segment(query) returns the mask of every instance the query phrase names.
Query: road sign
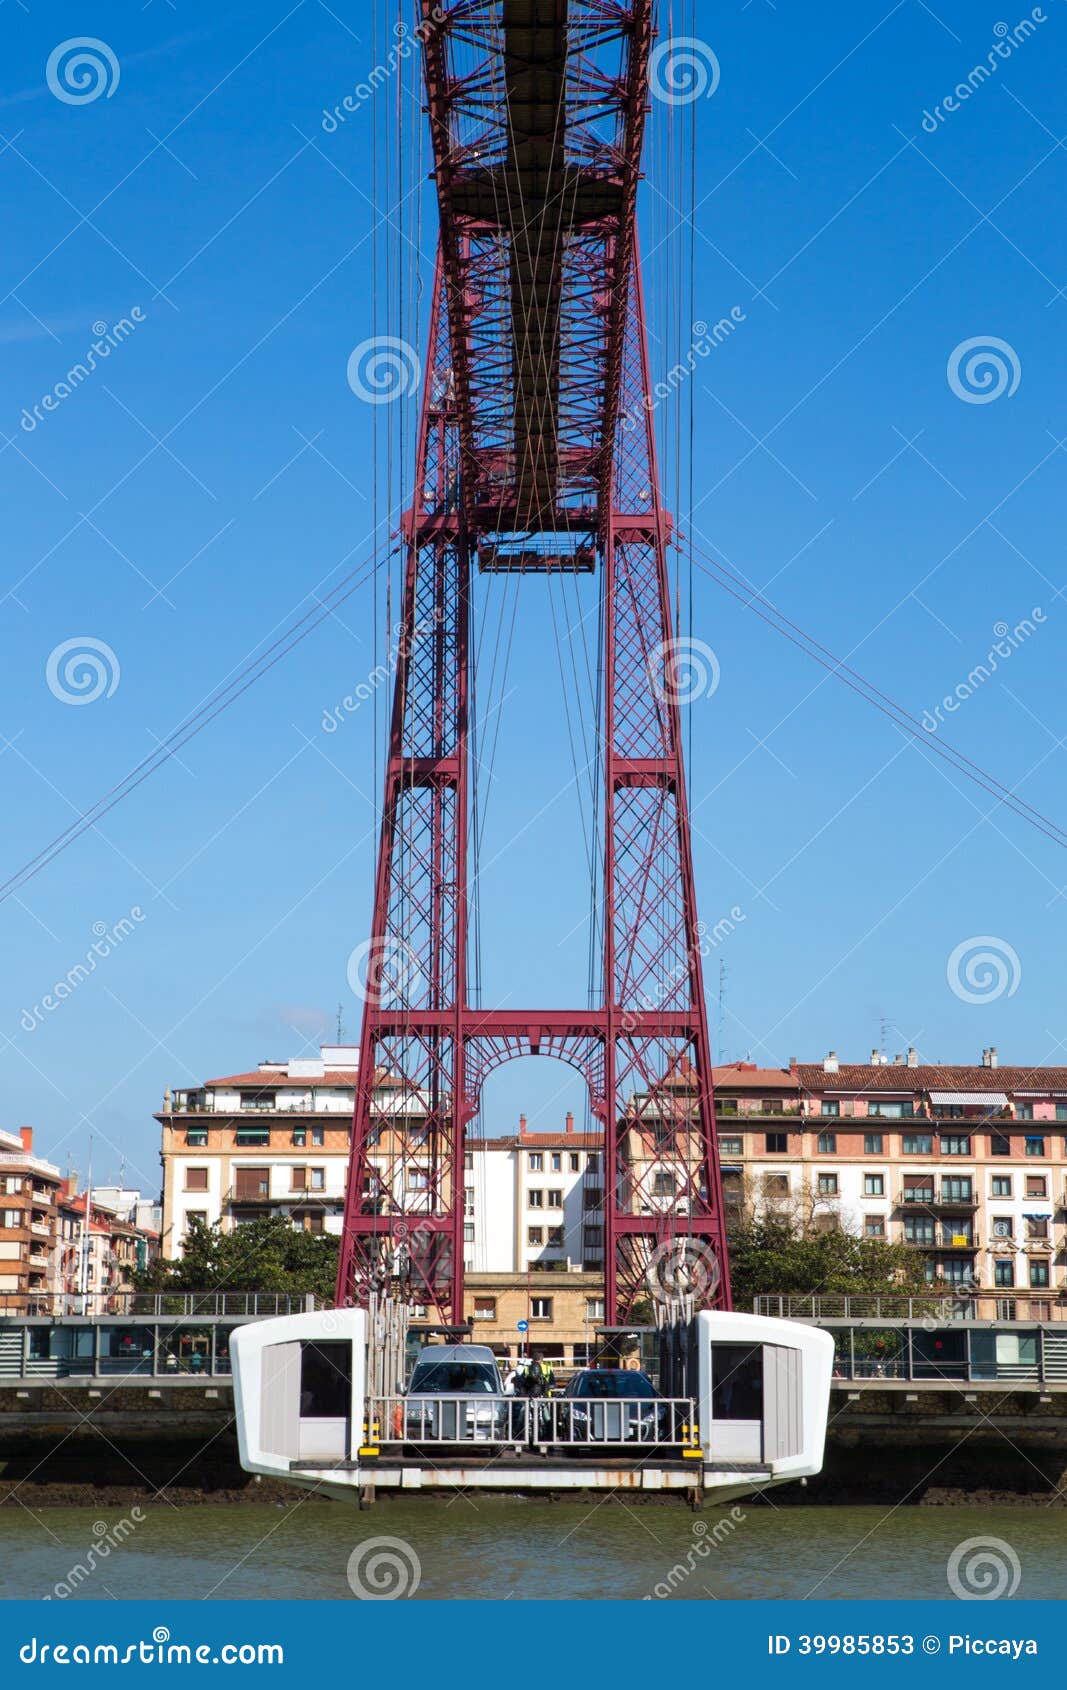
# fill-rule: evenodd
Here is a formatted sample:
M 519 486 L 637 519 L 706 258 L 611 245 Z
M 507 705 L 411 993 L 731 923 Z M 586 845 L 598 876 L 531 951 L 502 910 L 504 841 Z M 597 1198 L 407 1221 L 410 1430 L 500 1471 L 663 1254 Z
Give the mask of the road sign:
M 517 1330 L 522 1333 L 529 1331 L 529 1320 L 523 1319 L 517 1322 Z

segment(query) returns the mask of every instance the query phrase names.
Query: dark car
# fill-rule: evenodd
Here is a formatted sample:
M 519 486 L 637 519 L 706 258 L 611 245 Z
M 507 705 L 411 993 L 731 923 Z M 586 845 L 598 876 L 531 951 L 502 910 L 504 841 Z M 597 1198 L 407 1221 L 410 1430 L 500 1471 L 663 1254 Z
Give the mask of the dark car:
M 577 1372 L 566 1386 L 557 1412 L 560 1435 L 571 1445 L 632 1442 L 656 1443 L 672 1440 L 670 1408 L 645 1374 L 630 1369 L 588 1369 Z

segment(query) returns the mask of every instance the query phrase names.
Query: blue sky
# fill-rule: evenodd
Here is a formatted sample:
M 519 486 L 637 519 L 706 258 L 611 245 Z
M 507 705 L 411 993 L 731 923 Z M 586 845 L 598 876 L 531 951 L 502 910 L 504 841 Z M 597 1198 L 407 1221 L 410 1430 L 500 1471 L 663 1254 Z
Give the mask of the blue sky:
M 221 17 L 178 0 L 144 6 L 3 8 L 2 294 L 4 551 L 0 681 L 5 879 L 132 767 L 214 688 L 368 555 L 408 477 L 414 398 L 386 407 L 361 403 L 345 377 L 352 349 L 382 332 L 421 340 L 434 212 L 409 82 L 393 80 L 331 131 L 321 123 L 387 51 L 394 4 L 231 4 Z M 1001 625 L 1042 611 L 1034 632 L 952 716 L 949 738 L 1045 814 L 1065 819 L 1062 689 L 1067 295 L 1063 0 L 1047 0 L 1035 29 L 957 109 L 929 116 L 1022 16 L 965 0 L 853 0 L 812 9 L 789 0 L 676 5 L 674 27 L 716 55 L 719 86 L 673 120 L 654 101 L 643 222 L 655 356 L 661 364 L 686 312 L 713 322 L 738 307 L 744 319 L 660 415 L 672 501 L 675 429 L 693 414 L 694 538 L 919 717 L 983 661 Z M 359 1028 L 345 963 L 368 928 L 383 696 L 325 734 L 322 719 L 371 669 L 387 644 L 384 570 L 377 596 L 367 585 L 180 754 L 0 907 L 4 1127 L 34 1123 L 43 1150 L 84 1169 L 91 1128 L 97 1173 L 155 1186 L 161 1092 L 331 1038 L 339 1002 L 350 1038 Z M 721 683 L 688 710 L 699 900 L 709 925 L 736 906 L 744 917 L 709 962 L 709 996 L 727 968 L 723 1054 L 769 1062 L 871 1051 L 917 1045 L 927 1059 L 1063 1060 L 1060 977 L 1067 869 L 1062 849 L 953 774 L 698 572 L 692 632 L 716 652 Z M 583 1000 L 585 874 L 549 605 L 542 588 L 525 582 L 501 722 L 487 834 L 483 955 L 486 995 L 554 1005 Z M 493 1078 L 484 1125 L 508 1131 L 521 1108 L 546 1127 L 583 1103 L 575 1083 L 549 1064 L 522 1063 Z M 74 707 L 48 688 L 49 654 L 85 637 L 107 645 L 119 670 L 111 695 Z M 82 36 L 107 43 L 111 93 L 71 104 L 45 78 L 53 48 Z M 991 337 L 1006 344 L 1010 391 L 985 404 L 960 399 L 946 372 L 957 347 Z M 973 1003 L 949 989 L 948 957 L 978 935 L 997 941 L 1009 986 Z M 671 171 L 696 126 L 693 299 L 676 287 L 682 251 Z M 44 994 L 134 907 L 133 932 L 55 1012 L 33 1015 Z M 126 318 L 134 327 L 71 395 L 33 416 L 99 331 Z

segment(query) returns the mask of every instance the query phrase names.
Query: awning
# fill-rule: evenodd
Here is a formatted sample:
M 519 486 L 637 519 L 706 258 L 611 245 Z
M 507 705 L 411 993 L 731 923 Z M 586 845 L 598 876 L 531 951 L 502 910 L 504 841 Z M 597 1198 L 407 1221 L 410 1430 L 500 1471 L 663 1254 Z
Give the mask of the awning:
M 952 1092 L 930 1091 L 931 1102 L 936 1105 L 959 1106 L 987 1106 L 991 1108 L 1003 1108 L 1007 1106 L 1007 1095 L 1001 1092 Z

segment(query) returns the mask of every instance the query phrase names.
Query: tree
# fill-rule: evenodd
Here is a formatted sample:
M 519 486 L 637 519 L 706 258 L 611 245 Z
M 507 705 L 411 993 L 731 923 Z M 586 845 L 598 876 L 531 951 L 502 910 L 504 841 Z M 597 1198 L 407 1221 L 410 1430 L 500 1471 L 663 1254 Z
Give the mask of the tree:
M 813 1231 L 801 1226 L 793 1216 L 765 1215 L 741 1219 L 730 1233 L 730 1258 L 735 1307 L 751 1308 L 755 1297 L 764 1294 L 894 1294 L 929 1291 L 918 1254 L 906 1245 L 864 1238 L 843 1230 Z
M 210 1226 L 193 1219 L 179 1261 L 157 1260 L 135 1277 L 137 1291 L 238 1291 L 282 1293 L 297 1296 L 312 1293 L 320 1303 L 332 1303 L 337 1269 L 338 1239 L 332 1235 L 308 1233 L 294 1228 L 277 1216 L 246 1223 L 228 1233 L 217 1223 Z

